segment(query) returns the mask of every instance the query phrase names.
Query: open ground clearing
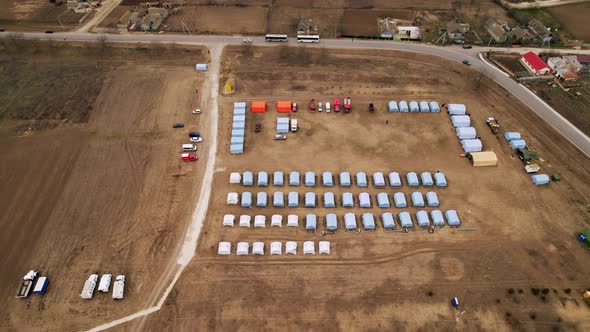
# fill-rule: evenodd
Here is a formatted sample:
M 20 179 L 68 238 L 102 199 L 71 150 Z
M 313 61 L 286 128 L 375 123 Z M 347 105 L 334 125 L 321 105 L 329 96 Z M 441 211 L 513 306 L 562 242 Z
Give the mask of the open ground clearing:
M 580 293 L 589 286 L 586 276 L 590 270 L 584 262 L 588 254 L 575 240 L 576 232 L 588 226 L 590 161 L 506 91 L 462 65 L 419 54 L 379 51 L 326 50 L 319 48 L 280 48 L 228 47 L 222 65 L 222 78 L 235 77 L 236 94 L 221 99 L 218 155 L 212 200 L 195 256 L 160 311 L 120 328 L 157 331 L 168 330 L 240 329 L 296 330 L 439 329 L 496 330 L 531 329 L 583 330 L 589 327 L 589 308 L 581 299 Z M 223 214 L 297 214 L 301 217 L 310 212 L 323 216 L 328 212 L 381 213 L 384 209 L 230 208 L 225 203 L 227 192 L 327 192 L 342 193 L 343 188 L 270 187 L 262 188 L 227 184 L 230 171 L 259 171 L 372 172 L 445 171 L 450 187 L 437 190 L 443 210 L 457 209 L 465 226 L 479 229 L 468 233 L 446 227 L 432 234 L 420 228 L 407 234 L 384 233 L 379 224 L 376 232 L 348 233 L 340 229 L 336 234 L 317 237 L 300 228 L 222 228 Z M 474 169 L 460 154 L 460 148 L 446 113 L 387 113 L 384 105 L 389 100 L 436 100 L 440 103 L 465 102 L 486 149 L 495 150 L 500 162 L 498 167 Z M 543 155 L 543 172 L 561 174 L 562 182 L 535 188 L 502 137 L 492 135 L 485 125 L 485 118 L 493 115 L 500 120 L 503 130 L 517 130 Z M 280 256 L 234 256 L 236 241 L 278 241 L 331 240 L 331 256 Z M 233 156 L 228 152 L 233 101 L 268 100 L 269 112 L 262 114 L 247 113 L 246 154 Z M 274 108 L 276 100 L 294 100 L 300 104 L 300 112 L 291 115 L 299 120 L 300 130 L 285 141 L 272 141 L 277 114 Z M 308 113 L 305 108 L 310 97 L 322 102 L 337 97 L 352 97 L 352 114 Z M 448 305 L 451 296 L 459 296 L 466 312 L 460 323 L 455 323 L 456 312 Z M 218 241 L 233 241 L 232 255 L 224 258 L 216 255 Z M 365 108 L 373 101 L 378 111 L 371 115 Z M 254 122 L 262 122 L 262 133 L 254 133 Z M 370 193 L 399 191 L 369 187 Z M 353 186 L 350 191 L 357 193 L 362 190 Z M 413 192 L 405 185 L 400 191 Z M 385 209 L 398 214 L 401 209 Z
M 200 104 L 200 95 L 195 93 L 205 78 L 192 69 L 196 61 L 209 61 L 205 48 L 138 47 L 134 45 L 123 45 L 112 48 L 107 45 L 66 46 L 59 44 L 4 41 L 0 55 L 1 99 L 0 145 L 4 148 L 0 160 L 0 178 L 3 184 L 0 194 L 1 226 L 0 288 L 2 312 L 0 318 L 1 329 L 32 330 L 82 330 L 150 306 L 152 290 L 157 289 L 169 263 L 174 262 L 198 194 L 204 163 L 183 163 L 179 156 L 181 143 L 186 143 L 186 130 L 197 128 L 207 115 L 193 116 L 189 111 Z M 79 297 L 85 278 L 92 272 L 127 274 L 126 296 L 122 302 L 114 302 L 109 294 L 95 294 L 94 300 L 84 301 Z M 37 268 L 51 279 L 47 295 L 23 300 L 13 298 L 19 281 L 30 268 Z M 177 130 L 171 129 L 172 122 L 186 122 L 188 128 Z M 204 156 L 208 150 L 203 142 L 196 153 Z
M 67 9 L 66 5 L 57 6 L 45 0 L 27 0 L 23 1 L 17 0 L 0 0 L 0 26 L 8 27 L 12 30 L 41 30 L 47 28 L 61 28 L 59 21 L 60 19 L 65 29 L 72 28 L 78 25 L 80 20 L 85 15 L 74 13 L 72 10 L 66 13 Z
M 548 8 L 547 11 L 568 31 L 573 34 L 576 38 L 581 39 L 587 42 L 590 41 L 590 29 L 588 29 L 587 19 L 590 17 L 590 3 L 579 3 L 581 4 L 562 6 Z

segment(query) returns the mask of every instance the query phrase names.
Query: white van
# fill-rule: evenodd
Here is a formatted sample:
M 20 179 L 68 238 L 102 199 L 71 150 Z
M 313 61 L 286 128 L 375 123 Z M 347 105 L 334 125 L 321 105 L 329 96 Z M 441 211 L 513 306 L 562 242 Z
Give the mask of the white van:
M 331 107 L 330 102 L 326 102 L 325 104 L 326 110 L 326 112 L 331 112 Z
M 195 145 L 191 144 L 183 144 L 182 146 L 182 150 L 185 151 L 196 151 L 197 149 L 197 147 Z

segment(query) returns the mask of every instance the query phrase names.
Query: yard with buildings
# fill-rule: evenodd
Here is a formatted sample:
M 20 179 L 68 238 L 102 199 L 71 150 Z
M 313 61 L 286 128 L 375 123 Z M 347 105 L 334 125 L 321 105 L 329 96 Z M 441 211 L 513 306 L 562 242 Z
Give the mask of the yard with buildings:
M 76 12 L 65 4 L 58 6 L 49 1 L 39 0 L 29 0 L 25 1 L 9 0 L 0 0 L 0 26 L 7 28 L 14 31 L 22 31 L 51 29 L 51 28 L 68 30 L 76 27 L 80 25 L 82 18 L 84 23 L 92 17 L 93 13 Z

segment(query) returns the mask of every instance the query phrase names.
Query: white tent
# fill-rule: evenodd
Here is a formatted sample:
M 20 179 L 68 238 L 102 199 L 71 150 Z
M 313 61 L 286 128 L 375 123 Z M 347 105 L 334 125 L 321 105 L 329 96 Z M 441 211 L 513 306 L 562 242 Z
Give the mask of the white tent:
M 319 241 L 319 254 L 325 254 L 329 255 L 330 253 L 330 242 L 328 241 Z
M 306 227 L 305 225 L 306 230 L 314 230 L 314 232 L 317 228 L 317 216 L 314 214 L 310 214 L 306 215 Z
M 315 185 L 315 173 L 313 172 L 306 172 L 304 178 L 304 185 L 310 187 L 316 186 Z
M 426 197 L 427 205 L 430 207 L 438 207 L 440 204 L 436 192 L 432 191 L 426 193 Z
M 315 255 L 315 242 L 313 241 L 305 241 L 303 244 L 303 254 L 306 255 L 308 254 Z
M 345 227 L 348 230 L 352 230 L 357 228 L 356 217 L 353 213 L 348 213 L 344 215 Z
M 417 102 L 415 101 L 410 101 L 409 106 L 410 113 L 411 112 L 418 112 L 419 110 L 419 106 Z
M 257 182 L 258 186 L 268 186 L 268 173 L 264 171 L 260 171 L 258 174 Z
M 473 127 L 458 127 L 460 128 L 456 128 L 456 134 L 460 140 L 469 139 L 474 139 L 477 137 L 477 133 L 475 128 Z
M 282 215 L 272 215 L 271 220 L 271 227 L 282 227 L 282 223 L 283 217 Z
M 270 255 L 282 255 L 282 242 L 276 241 L 275 242 L 271 242 L 270 247 Z
M 398 187 L 402 185 L 400 176 L 398 172 L 390 172 L 388 176 L 390 184 L 390 186 L 394 187 Z
M 288 207 L 298 207 L 299 205 L 299 196 L 298 192 L 289 192 L 288 195 Z
M 274 192 L 273 197 L 273 206 L 276 207 L 284 207 L 284 196 L 283 192 Z
M 417 174 L 414 172 L 409 172 L 408 174 L 407 172 L 406 178 L 409 186 L 411 187 L 415 187 L 419 186 L 419 182 Z
M 287 220 L 287 227 L 297 227 L 299 226 L 298 221 L 299 219 L 297 215 L 288 215 Z
M 316 204 L 315 206 L 316 198 L 315 193 L 311 192 L 307 192 L 306 194 L 305 192 L 305 207 L 308 208 L 315 208 Z
M 421 192 L 413 192 L 411 195 L 411 199 L 414 207 L 424 207 L 425 205 L 424 198 Z
M 466 108 L 464 104 L 448 104 L 447 107 L 448 113 L 451 115 L 465 115 L 466 113 Z
M 229 192 L 227 196 L 227 201 L 226 201 L 228 205 L 234 205 L 238 204 L 238 193 L 234 192 Z
M 381 208 L 389 208 L 390 206 L 389 197 L 388 199 L 388 194 L 384 192 L 382 192 L 377 194 L 377 199 L 378 207 Z
M 399 112 L 399 108 L 397 102 L 395 101 L 389 101 L 388 106 L 389 112 Z
M 429 102 L 429 105 L 431 112 L 440 112 L 440 108 L 437 102 L 436 101 L 433 101 Z
M 288 255 L 290 254 L 295 255 L 297 254 L 297 242 L 295 241 L 287 241 L 285 247 L 285 254 Z
M 351 185 L 351 178 L 350 173 L 346 172 L 341 172 L 339 176 L 340 180 L 340 185 L 343 187 L 350 187 Z
M 373 175 L 373 180 L 375 187 L 385 187 L 385 180 L 384 176 L 382 172 L 375 172 Z
M 483 147 L 482 148 L 482 144 L 481 140 L 477 139 L 469 139 L 465 140 L 462 140 L 461 143 L 463 149 L 465 153 L 474 152 L 481 152 Z
M 423 112 L 430 112 L 430 108 L 428 102 L 426 101 L 421 101 L 419 104 L 420 111 Z
M 254 242 L 252 248 L 252 254 L 255 255 L 264 255 L 264 242 Z
M 435 182 L 437 187 L 447 187 L 447 182 L 445 174 L 439 171 L 434 174 L 434 176 Z
M 291 171 L 289 175 L 289 185 L 292 186 L 299 186 L 300 184 L 300 176 L 299 172 L 295 171 Z
M 360 187 L 367 187 L 368 185 L 366 173 L 362 172 L 358 172 L 357 174 L 356 172 L 356 178 L 357 186 Z
M 273 185 L 276 186 L 283 186 L 284 184 L 284 173 L 280 171 L 276 171 L 273 175 Z
M 251 216 L 247 215 L 241 215 L 239 221 L 239 226 L 242 227 L 250 227 L 251 225 Z
M 232 184 L 239 184 L 241 181 L 241 174 L 238 172 L 234 172 L 230 174 L 229 183 Z
M 245 171 L 243 175 L 242 181 L 244 186 L 253 186 L 254 182 L 254 176 L 252 172 L 250 171 Z
M 266 216 L 262 215 L 256 215 L 255 218 L 254 223 L 254 227 L 266 227 Z
M 250 208 L 252 205 L 252 196 L 251 192 L 242 192 L 241 201 L 241 206 L 244 208 Z
M 346 192 L 342 194 L 342 205 L 343 207 L 352 208 L 354 207 L 354 203 L 353 194 L 349 192 Z
M 430 226 L 430 222 L 427 211 L 421 210 L 416 213 L 416 218 L 417 222 L 420 227 L 426 227 Z
M 335 198 L 334 194 L 331 192 L 327 192 L 323 194 L 324 206 L 326 208 L 334 208 L 336 207 Z
M 409 212 L 401 212 L 398 216 L 398 221 L 399 219 L 402 228 L 408 228 L 413 227 L 413 223 L 410 215 Z
M 229 242 L 219 242 L 218 249 L 218 254 L 221 255 L 230 255 L 231 251 L 231 243 Z
M 256 206 L 259 207 L 266 207 L 267 205 L 267 193 L 265 192 L 258 192 L 256 196 L 257 197 L 256 202 Z
M 422 172 L 420 176 L 422 183 L 423 186 L 433 186 L 434 184 L 433 177 L 432 179 L 432 174 L 429 172 Z
M 231 214 L 226 214 L 225 216 L 224 214 L 223 225 L 223 226 L 227 226 L 232 227 L 234 226 L 235 218 L 235 216 Z
M 409 110 L 409 109 L 408 105 L 406 101 L 403 100 L 399 102 L 399 108 L 400 112 L 408 112 Z
M 247 242 L 238 242 L 237 246 L 236 255 L 240 256 L 243 255 L 248 255 L 249 253 L 249 243 Z
M 462 127 L 470 127 L 471 125 L 471 121 L 469 116 L 465 115 L 452 115 L 451 118 L 452 123 L 455 128 Z
M 395 192 L 397 193 L 394 193 L 393 197 L 396 208 L 403 208 L 407 207 L 407 202 L 404 193 L 400 192 Z
M 361 192 L 359 195 L 359 204 L 361 208 L 370 208 L 371 206 L 370 196 L 369 194 L 365 192 Z
M 323 186 L 327 186 L 330 187 L 334 185 L 333 180 L 333 176 L 331 172 L 323 172 L 322 175 L 322 180 Z

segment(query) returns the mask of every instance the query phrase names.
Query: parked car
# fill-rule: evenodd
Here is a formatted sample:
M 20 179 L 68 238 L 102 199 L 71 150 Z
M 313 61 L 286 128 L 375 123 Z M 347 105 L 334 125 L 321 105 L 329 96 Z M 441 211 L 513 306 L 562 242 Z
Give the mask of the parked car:
M 374 112 L 375 108 L 374 110 L 374 106 L 373 103 L 370 103 L 368 107 L 368 108 L 370 112 Z
M 284 134 L 276 134 L 274 137 L 275 140 L 286 140 L 287 138 L 288 137 Z
M 331 111 L 331 107 L 330 102 L 327 102 L 325 103 L 326 107 L 326 112 L 330 112 Z
M 322 102 L 318 102 L 318 112 L 322 112 L 323 110 L 323 106 Z
M 172 127 L 175 128 L 184 128 L 184 124 L 182 123 L 174 123 Z
M 465 49 L 472 49 L 472 45 L 463 45 L 462 48 Z
M 471 66 L 471 62 L 468 60 L 463 60 L 462 63 L 468 66 Z
M 298 106 L 296 102 L 293 102 L 292 105 L 292 112 L 297 112 L 298 110 Z
M 203 140 L 203 138 L 201 137 L 191 137 L 189 138 L 190 142 L 195 143 L 202 142 Z
M 190 137 L 188 138 L 193 137 L 201 137 L 200 133 L 198 132 L 189 132 L 188 136 Z
M 53 34 L 54 33 L 53 30 L 46 30 L 45 33 L 48 34 Z
M 193 144 L 182 144 L 182 151 L 196 151 L 198 147 Z
M 5 28 L 0 27 L 0 32 L 4 32 L 5 30 Z
M 201 114 L 201 110 L 199 109 L 194 109 L 192 112 L 192 114 Z
M 181 155 L 181 159 L 184 161 L 194 161 L 198 160 L 198 157 L 194 154 L 186 153 L 182 153 Z
M 260 122 L 256 122 L 255 125 L 255 132 L 257 133 L 261 131 L 261 124 Z

